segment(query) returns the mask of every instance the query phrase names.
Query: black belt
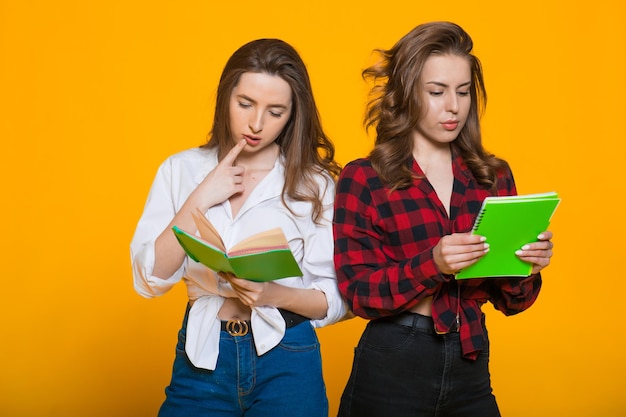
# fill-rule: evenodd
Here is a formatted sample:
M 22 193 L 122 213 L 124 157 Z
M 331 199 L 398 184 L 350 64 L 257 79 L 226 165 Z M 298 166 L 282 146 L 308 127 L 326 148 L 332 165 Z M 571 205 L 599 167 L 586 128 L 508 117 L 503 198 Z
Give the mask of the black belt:
M 294 327 L 302 322 L 310 320 L 309 318 L 293 312 L 279 308 L 278 309 L 286 323 L 286 328 Z
M 410 328 L 423 330 L 435 333 L 434 321 L 433 321 L 432 317 L 426 316 L 416 313 L 407 312 L 398 315 L 377 319 L 382 321 L 389 322 Z
M 251 324 L 249 320 L 230 319 L 232 320 L 221 320 L 221 331 L 227 331 L 232 336 L 245 336 L 251 329 Z M 286 328 L 290 328 L 310 319 L 299 314 L 279 308 L 279 311 L 285 321 Z

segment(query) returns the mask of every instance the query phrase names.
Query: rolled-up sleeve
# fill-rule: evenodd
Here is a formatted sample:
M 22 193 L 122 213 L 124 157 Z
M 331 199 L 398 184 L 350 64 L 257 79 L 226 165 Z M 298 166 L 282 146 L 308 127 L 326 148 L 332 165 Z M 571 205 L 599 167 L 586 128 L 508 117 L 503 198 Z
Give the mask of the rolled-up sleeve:
M 520 278 L 516 277 L 510 278 L 495 278 L 485 281 L 484 285 L 488 285 L 488 291 L 490 295 L 490 300 L 496 309 L 507 315 L 514 315 L 526 310 L 533 305 L 538 297 L 542 284 L 541 274 L 537 273 L 525 278 Z
M 163 278 L 154 276 L 153 272 L 155 261 L 155 241 L 175 215 L 175 206 L 172 198 L 171 187 L 171 163 L 167 160 L 159 167 L 149 193 L 147 201 L 131 242 L 130 249 L 134 286 L 135 290 L 143 297 L 150 298 L 162 295 L 180 281 L 184 273 L 184 263 L 172 276 Z
M 328 306 L 326 317 L 319 320 L 311 320 L 313 327 L 323 327 L 335 323 L 345 317 L 348 310 L 347 306 L 338 289 L 335 269 L 333 261 L 333 235 L 332 224 L 334 193 L 334 185 L 330 179 L 323 198 L 324 209 L 323 218 L 319 224 L 312 223 L 310 215 L 301 219 L 307 223 L 306 229 L 308 230 L 304 235 L 303 279 L 305 288 L 320 290 L 325 294 Z

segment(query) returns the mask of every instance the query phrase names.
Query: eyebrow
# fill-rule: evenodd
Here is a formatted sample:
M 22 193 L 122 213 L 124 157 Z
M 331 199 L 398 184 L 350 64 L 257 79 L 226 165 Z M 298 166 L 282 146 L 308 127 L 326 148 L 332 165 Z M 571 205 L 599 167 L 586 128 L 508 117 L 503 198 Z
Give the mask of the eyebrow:
M 257 104 L 257 101 L 248 96 L 244 94 L 239 94 L 235 97 L 249 101 L 255 104 Z M 288 106 L 283 104 L 269 104 L 268 107 L 276 108 L 280 108 L 286 110 L 288 109 Z
M 427 84 L 431 84 L 442 87 L 448 87 L 450 86 L 444 83 L 435 81 L 431 81 L 429 82 L 424 83 Z M 460 84 L 457 88 L 463 87 L 471 85 L 471 81 L 467 81 L 467 82 Z

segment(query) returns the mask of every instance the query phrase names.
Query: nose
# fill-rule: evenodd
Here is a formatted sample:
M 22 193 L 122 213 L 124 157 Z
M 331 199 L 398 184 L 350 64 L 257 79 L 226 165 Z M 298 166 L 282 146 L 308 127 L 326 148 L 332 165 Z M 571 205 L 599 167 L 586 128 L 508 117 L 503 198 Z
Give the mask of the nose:
M 251 113 L 251 115 L 248 123 L 251 131 L 256 134 L 257 133 L 261 132 L 263 128 L 263 112 L 257 111 Z
M 453 93 L 454 94 L 449 94 L 448 97 L 446 104 L 447 109 L 446 110 L 452 113 L 456 114 L 459 110 L 459 100 L 457 94 Z

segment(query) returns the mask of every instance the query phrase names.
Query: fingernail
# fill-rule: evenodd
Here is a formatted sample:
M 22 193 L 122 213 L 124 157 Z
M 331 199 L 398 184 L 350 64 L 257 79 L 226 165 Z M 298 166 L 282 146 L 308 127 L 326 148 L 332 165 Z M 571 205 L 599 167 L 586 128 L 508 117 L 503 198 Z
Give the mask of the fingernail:
M 529 245 L 525 245 L 520 249 L 524 250 L 528 250 L 530 249 Z
M 517 255 L 522 255 L 523 251 L 522 250 L 518 250 L 514 253 Z
M 537 238 L 540 239 L 544 239 L 545 237 L 546 236 L 542 233 L 543 234 L 539 234 Z
M 482 236 L 480 238 L 481 243 L 482 242 L 486 241 L 486 237 Z

